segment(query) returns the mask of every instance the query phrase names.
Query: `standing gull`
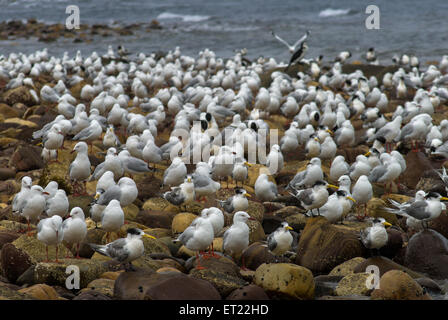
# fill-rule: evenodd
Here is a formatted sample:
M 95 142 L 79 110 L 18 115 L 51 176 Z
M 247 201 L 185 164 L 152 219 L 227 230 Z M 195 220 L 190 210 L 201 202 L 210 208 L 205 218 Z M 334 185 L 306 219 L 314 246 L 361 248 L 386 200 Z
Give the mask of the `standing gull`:
M 64 221 L 62 225 L 63 233 L 63 240 L 64 240 L 72 245 L 76 243 L 77 247 L 77 251 L 76 258 L 81 258 L 79 257 L 80 243 L 83 241 L 87 234 L 87 227 L 85 222 L 85 218 L 83 210 L 79 207 L 73 207 L 70 213 L 70 217 Z
M 71 153 L 76 152 L 78 153 L 74 161 L 70 164 L 69 169 L 69 175 L 71 180 L 76 182 L 77 186 L 79 182 L 84 182 L 84 193 L 86 193 L 86 181 L 89 177 L 91 172 L 90 161 L 88 155 L 88 145 L 84 142 L 78 142 L 75 146 Z M 79 194 L 79 186 L 75 193 L 75 194 Z
M 361 175 L 355 184 L 352 189 L 352 196 L 356 201 L 358 205 L 363 205 L 364 207 L 364 214 L 363 218 L 365 218 L 367 214 L 367 204 L 369 200 L 373 197 L 373 191 L 371 183 L 369 181 L 368 177 L 365 175 Z M 360 216 L 358 213 L 358 218 L 360 218 Z
M 371 250 L 375 250 L 379 256 L 379 249 L 383 247 L 387 244 L 388 240 L 388 236 L 387 232 L 385 228 L 387 226 L 391 226 L 391 224 L 387 222 L 384 218 L 375 218 L 372 222 L 372 226 L 360 231 L 360 238 L 362 242 L 366 248 Z
M 282 222 L 280 227 L 270 234 L 267 238 L 268 248 L 274 255 L 279 256 L 283 255 L 286 251 L 290 250 L 293 240 L 293 236 L 289 231 L 294 229 L 290 227 L 287 222 Z
M 58 245 L 62 242 L 63 238 L 62 218 L 57 215 L 48 218 L 42 219 L 37 226 L 37 239 L 42 242 L 46 245 L 46 254 L 47 262 L 49 262 L 48 253 L 48 245 L 56 245 L 56 262 L 58 262 Z
M 243 211 L 247 210 L 249 204 L 248 201 L 247 197 L 252 197 L 246 191 L 246 190 L 241 188 L 237 188 L 236 190 L 235 188 L 235 195 L 225 200 L 226 201 L 218 200 L 218 201 L 222 207 L 227 213 L 231 213 L 235 211 Z
M 241 254 L 243 250 L 247 248 L 249 244 L 249 228 L 247 224 L 247 220 L 255 220 L 250 215 L 243 211 L 239 211 L 235 213 L 233 219 L 233 223 L 231 227 L 224 233 L 223 240 L 223 248 L 225 253 L 229 252 L 233 258 Z M 245 266 L 244 259 L 242 262 L 242 269 L 246 269 Z

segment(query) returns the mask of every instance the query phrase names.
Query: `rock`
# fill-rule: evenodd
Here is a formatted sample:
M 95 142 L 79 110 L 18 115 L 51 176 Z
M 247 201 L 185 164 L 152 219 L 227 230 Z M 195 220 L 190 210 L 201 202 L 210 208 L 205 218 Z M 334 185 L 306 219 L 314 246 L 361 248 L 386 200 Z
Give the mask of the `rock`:
M 236 289 L 231 293 L 227 296 L 226 300 L 269 300 L 269 298 L 265 291 L 260 287 L 256 285 L 252 284 Z
M 398 270 L 392 270 L 387 272 L 381 277 L 379 285 L 379 289 L 376 289 L 372 292 L 371 297 L 373 299 L 388 300 L 432 300 L 428 294 L 425 294 L 423 288 L 405 272 Z
M 197 216 L 191 213 L 180 213 L 173 217 L 173 219 L 171 229 L 173 234 L 177 234 L 182 233 L 185 229 L 189 227 L 193 220 L 197 218 Z
M 111 298 L 99 292 L 93 290 L 89 290 L 90 291 L 79 292 L 81 293 L 72 300 L 89 300 L 91 301 L 94 300 L 112 300 Z
M 249 235 L 249 242 L 250 244 L 255 242 L 257 241 L 264 240 L 266 237 L 262 226 L 260 222 L 256 220 L 248 220 L 247 223 L 249 227 L 250 232 Z
M 79 207 L 82 209 L 86 216 L 89 215 L 90 211 L 90 205 L 94 200 L 95 199 L 91 196 L 86 195 L 78 196 L 69 195 L 68 198 L 70 206 L 69 207 L 69 213 L 73 207 Z
M 448 239 L 448 215 L 444 210 L 439 217 L 429 222 L 428 227 L 433 230 L 438 232 Z
M 316 299 L 317 300 L 329 300 L 344 301 L 363 300 L 371 300 L 369 296 L 357 295 L 352 295 L 348 296 L 323 296 Z
M 437 174 L 432 168 L 429 162 L 426 167 L 419 168 L 419 172 L 421 176 L 416 186 L 415 185 L 415 190 L 422 190 L 426 192 L 437 192 L 441 194 L 445 194 L 445 186 L 443 182 Z
M 81 292 L 85 292 L 92 291 L 98 292 L 112 298 L 113 297 L 115 280 L 107 279 L 95 279 L 87 285 L 87 287 L 81 290 Z
M 380 249 L 380 254 L 383 256 L 393 259 L 403 247 L 403 232 L 397 229 L 393 228 L 389 228 L 387 229 L 386 229 L 388 236 L 388 241 L 386 245 Z
M 81 259 L 64 259 L 57 263 L 51 263 L 39 262 L 34 269 L 34 283 L 43 283 L 51 285 L 57 285 L 65 287 L 67 278 L 74 272 L 67 274 L 66 271 L 68 266 L 73 265 L 77 266 L 79 268 L 80 276 L 80 289 L 85 288 L 92 281 L 98 278 L 102 274 L 108 270 L 107 266 L 100 261 Z
M 37 284 L 30 287 L 21 289 L 17 291 L 26 294 L 38 300 L 64 300 L 66 299 L 60 297 L 56 290 L 50 286 L 45 284 Z
M 21 116 L 17 110 L 11 107 L 6 104 L 2 103 L 0 103 L 0 113 L 5 119 L 12 118 L 17 118 Z
M 377 218 L 381 217 L 383 218 L 388 222 L 394 225 L 398 225 L 398 220 L 396 215 L 392 213 L 388 212 L 383 208 L 388 207 L 393 207 L 389 204 L 388 204 L 383 200 L 379 198 L 372 198 L 367 204 L 367 215 L 371 217 Z
M 307 221 L 307 217 L 303 214 L 302 213 L 299 213 L 286 217 L 286 221 L 293 229 L 297 231 L 299 230 L 303 230 L 305 226 Z
M 346 261 L 339 265 L 333 268 L 329 274 L 331 276 L 346 276 L 350 274 L 353 274 L 355 269 L 358 265 L 366 260 L 365 258 L 361 257 L 356 257 Z
M 175 272 L 169 273 L 156 273 L 136 271 L 137 272 L 124 272 L 115 280 L 114 295 L 114 299 L 131 300 L 197 300 L 219 300 L 220 296 L 218 292 L 211 284 L 206 281 L 188 276 L 182 273 Z
M 135 221 L 144 225 L 150 228 L 158 228 L 171 229 L 173 219 L 176 214 L 171 212 L 151 210 L 143 210 L 138 213 Z
M 335 290 L 335 294 L 339 296 L 354 295 L 367 295 L 371 290 L 366 284 L 366 282 L 370 276 L 370 274 L 364 273 L 359 273 L 355 274 L 353 273 L 345 276 L 338 284 Z
M 29 90 L 26 86 L 21 86 L 16 88 L 8 90 L 3 96 L 3 99 L 6 103 L 7 104 L 11 106 L 15 104 L 16 103 L 20 102 L 28 106 L 31 106 L 35 104 L 35 101 L 31 94 Z
M 246 211 L 249 215 L 257 220 L 261 223 L 263 220 L 264 215 L 265 211 L 263 204 L 253 201 L 248 201 L 249 205 L 247 210 Z
M 29 145 L 19 145 L 14 152 L 9 162 L 9 167 L 14 167 L 18 171 L 28 171 L 36 169 L 40 169 L 44 167 L 44 163 L 41 154 L 41 149 L 37 147 Z
M 321 274 L 330 272 L 336 266 L 352 258 L 363 256 L 365 251 L 364 247 L 358 238 L 358 232 L 343 226 L 337 226 L 329 223 L 329 221 L 323 217 L 316 217 L 314 218 L 309 218 L 305 227 L 301 234 L 297 251 L 296 264 L 303 266 L 311 270 L 315 273 Z
M 33 285 L 34 283 L 34 273 L 35 265 L 32 265 L 20 275 L 15 282 L 18 285 L 22 286 L 27 285 L 25 286 Z
M 244 260 L 246 268 L 251 270 L 255 270 L 264 263 L 271 263 L 276 262 L 276 257 L 270 252 L 268 248 L 264 246 L 259 242 L 255 242 L 243 251 L 241 258 Z M 287 262 L 286 260 L 282 262 Z
M 443 289 L 433 280 L 429 278 L 423 277 L 425 278 L 420 278 L 414 279 L 419 285 L 427 291 L 428 291 L 435 294 L 441 294 L 443 291 Z
M 391 270 L 399 270 L 407 273 L 413 278 L 417 278 L 422 277 L 422 275 L 412 270 L 401 265 L 396 263 L 388 258 L 379 256 L 375 256 L 377 257 L 372 257 L 365 260 L 357 265 L 354 269 L 354 273 L 365 273 L 368 266 L 375 266 L 379 268 L 380 276 Z
M 135 204 L 131 204 L 123 208 L 123 210 L 125 217 L 125 221 L 136 221 L 136 219 L 140 210 L 139 209 Z
M 20 235 L 20 234 L 13 232 L 7 231 L 3 231 L 1 232 L 0 233 L 0 249 L 2 249 L 5 244 L 10 243 L 17 239 Z
M 115 272 L 109 271 L 102 274 L 101 273 L 100 279 L 103 279 L 116 280 L 118 277 L 122 272 L 121 271 Z
M 25 252 L 21 250 L 16 248 L 13 244 L 8 243 L 3 246 L 0 252 L 0 263 L 3 275 L 10 281 L 14 283 L 22 273 L 24 273 L 32 264 L 31 258 Z
M 337 276 L 321 275 L 314 278 L 315 286 L 315 298 L 316 298 L 329 295 L 334 295 L 335 293 L 334 292 L 337 286 L 339 281 L 344 277 L 342 276 Z
M 181 271 L 175 268 L 171 267 L 163 267 L 161 268 L 156 270 L 156 273 L 170 273 L 175 272 L 182 273 Z
M 213 258 L 207 259 L 201 258 L 201 265 L 206 269 L 200 270 L 194 268 L 190 270 L 190 275 L 195 278 L 205 280 L 215 286 L 215 287 L 223 298 L 236 289 L 247 285 L 247 282 L 240 277 L 239 268 L 232 260 L 221 256 L 218 260 Z M 193 266 L 196 266 L 196 260 L 194 260 Z
M 38 240 L 34 236 L 30 237 L 25 234 L 16 239 L 12 244 L 18 249 L 20 249 L 31 257 L 31 259 L 33 262 L 40 262 L 46 260 L 46 247 L 44 243 Z M 59 244 L 58 249 L 59 250 L 58 254 L 58 258 L 64 257 L 68 255 L 69 251 L 63 244 Z M 50 260 L 54 261 L 56 257 L 56 250 L 54 246 L 50 246 L 48 251 Z
M 136 175 L 135 181 L 138 189 L 139 190 L 138 197 L 141 201 L 155 197 L 156 197 L 161 194 L 160 193 L 162 181 L 159 179 L 155 177 L 151 177 L 150 175 L 138 175 L 138 179 Z
M 59 286 L 53 286 L 53 288 L 61 298 L 64 298 L 68 300 L 71 300 L 77 296 L 66 288 Z
M 276 264 L 262 264 L 255 272 L 254 283 L 264 289 L 271 298 L 276 297 L 294 299 L 313 299 L 314 295 L 315 285 L 313 275 L 310 270 L 304 267 L 288 263 L 278 263 Z
M 430 229 L 426 229 L 414 235 L 413 235 L 408 244 L 405 257 L 405 265 L 413 270 L 426 274 L 433 279 L 444 279 L 448 278 L 448 240 L 436 231 Z
M 34 298 L 26 294 L 22 293 L 17 290 L 13 289 L 10 285 L 6 284 L 7 283 L 0 282 L 0 300 L 34 300 Z
M 101 244 L 103 238 L 106 233 L 106 232 L 100 229 L 88 229 L 87 232 L 86 236 L 80 246 L 80 257 L 88 259 L 92 257 L 95 252 L 88 243 Z
M 156 198 L 151 198 L 145 201 L 142 208 L 144 210 L 162 211 L 167 212 L 177 213 L 179 212 L 179 208 L 173 205 L 163 198 L 158 197 Z
M 275 231 L 280 226 L 283 221 L 281 218 L 274 216 L 269 215 L 265 217 L 262 222 L 262 226 L 265 233 L 265 234 L 269 234 Z
M 272 213 L 273 216 L 278 217 L 283 220 L 284 220 L 289 217 L 298 214 L 302 214 L 303 210 L 295 206 L 286 206 Z
M 14 169 L 10 168 L 0 168 L 0 180 L 6 180 L 14 178 L 16 174 L 16 171 Z
M 171 230 L 167 228 L 148 228 L 143 230 L 146 233 L 157 238 L 170 237 L 171 235 Z

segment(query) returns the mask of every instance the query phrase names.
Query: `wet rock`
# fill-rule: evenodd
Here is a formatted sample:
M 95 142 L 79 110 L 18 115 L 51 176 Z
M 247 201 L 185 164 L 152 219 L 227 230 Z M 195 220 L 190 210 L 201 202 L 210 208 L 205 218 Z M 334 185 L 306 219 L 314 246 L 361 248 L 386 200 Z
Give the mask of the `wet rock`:
M 193 220 L 197 218 L 197 216 L 191 213 L 178 213 L 173 219 L 171 229 L 173 234 L 175 234 L 182 233 L 185 229 L 189 227 Z
M 380 249 L 380 254 L 383 256 L 393 259 L 403 247 L 403 232 L 398 230 L 398 229 L 393 228 L 389 228 L 387 229 L 386 229 L 388 236 L 388 241 L 386 245 Z
M 376 289 L 372 292 L 371 297 L 372 299 L 389 300 L 432 300 L 428 294 L 425 294 L 423 288 L 413 279 L 406 273 L 402 271 L 398 270 L 392 270 L 387 272 L 381 277 L 379 285 L 379 289 Z
M 16 171 L 14 169 L 10 168 L 0 168 L 0 180 L 6 180 L 11 179 L 15 177 Z
M 31 258 L 26 253 L 21 250 L 17 249 L 14 245 L 9 243 L 5 244 L 0 252 L 0 263 L 3 274 L 8 280 L 14 283 L 20 275 L 26 271 L 32 264 Z
M 321 275 L 314 278 L 315 284 L 315 298 L 316 298 L 329 295 L 334 295 L 335 293 L 334 292 L 337 286 L 339 281 L 344 277 L 342 276 Z
M 28 106 L 31 106 L 35 104 L 34 98 L 32 96 L 29 90 L 26 86 L 21 86 L 14 89 L 9 90 L 3 95 L 3 99 L 6 103 L 7 104 L 11 106 L 19 102 L 24 104 Z
M 67 266 L 74 265 L 78 267 L 80 272 L 80 289 L 84 288 L 92 281 L 98 278 L 102 274 L 107 271 L 107 266 L 100 261 L 81 259 L 64 259 L 57 263 L 50 262 L 52 263 L 39 262 L 34 269 L 34 283 L 43 283 L 51 285 L 57 285 L 65 287 L 67 278 L 69 276 L 66 272 Z
M 256 285 L 252 284 L 239 288 L 235 290 L 227 296 L 226 300 L 269 300 L 269 298 L 265 291 L 260 287 Z
M 0 300 L 34 300 L 34 298 L 26 294 L 22 293 L 17 290 L 12 288 L 7 284 L 0 282 Z
M 365 260 L 357 265 L 354 269 L 354 273 L 362 273 L 366 272 L 368 266 L 374 266 L 378 267 L 380 275 L 381 276 L 387 272 L 391 270 L 399 270 L 407 273 L 413 278 L 419 278 L 423 276 L 419 273 L 414 271 L 393 261 L 386 257 L 376 256 L 377 257 L 372 257 Z
M 370 275 L 366 273 L 359 273 L 355 274 L 349 274 L 344 277 L 338 284 L 335 290 L 335 294 L 339 296 L 354 295 L 368 295 L 371 289 L 365 284 L 370 276 Z
M 297 231 L 299 230 L 303 230 L 306 224 L 307 218 L 304 214 L 300 213 L 299 213 L 292 215 L 285 218 L 286 222 L 295 230 Z
M 18 171 L 28 171 L 36 169 L 44 168 L 44 163 L 41 157 L 41 149 L 37 147 L 29 145 L 19 145 L 13 154 L 11 158 L 9 163 L 9 167 L 14 167 Z
M 294 299 L 313 299 L 315 287 L 313 276 L 310 270 L 304 267 L 287 263 L 279 263 L 277 264 L 262 264 L 255 272 L 254 283 L 264 289 L 271 298 L 274 297 Z
M 20 235 L 20 234 L 14 232 L 6 231 L 1 231 L 0 234 L 0 249 L 2 249 L 5 244 L 10 243 L 17 239 Z
M 80 293 L 79 295 L 72 299 L 75 300 L 90 300 L 88 301 L 97 300 L 112 300 L 111 298 L 99 292 L 92 290 L 88 290 L 90 291 L 85 291 Z
M 363 256 L 365 251 L 364 247 L 358 238 L 359 232 L 344 226 L 338 226 L 331 224 L 323 217 L 318 217 L 314 218 L 309 218 L 305 227 L 301 234 L 297 251 L 296 264 L 303 266 L 311 270 L 317 274 L 329 273 L 334 267 L 352 258 Z
M 441 294 L 443 290 L 434 280 L 424 277 L 426 278 L 421 278 L 413 279 L 421 286 L 426 290 L 432 293 L 437 294 Z
M 30 287 L 18 290 L 18 292 L 26 294 L 38 300 L 65 300 L 64 298 L 60 297 L 56 290 L 50 286 L 45 284 L 37 284 Z
M 366 260 L 365 258 L 361 257 L 356 257 L 346 261 L 339 265 L 333 268 L 329 274 L 331 276 L 346 276 L 350 274 L 353 274 L 355 269 L 358 265 Z
M 245 264 L 246 268 L 251 270 L 255 270 L 264 263 L 271 263 L 276 262 L 276 258 L 269 250 L 266 246 L 263 246 L 260 242 L 256 242 L 247 247 L 243 252 L 241 257 Z M 289 262 L 287 261 L 281 261 L 284 262 Z
M 171 229 L 173 219 L 176 214 L 174 213 L 163 211 L 147 210 L 143 210 L 138 213 L 136 218 L 136 222 L 138 222 L 150 228 L 158 228 Z
M 426 229 L 414 235 L 409 241 L 407 248 L 405 259 L 405 265 L 413 270 L 426 274 L 433 279 L 444 279 L 448 278 L 448 240 L 438 232 L 430 229 Z
M 248 283 L 239 276 L 239 267 L 231 260 L 224 257 L 217 259 L 212 258 L 205 260 L 201 258 L 201 265 L 206 269 L 200 270 L 194 268 L 190 271 L 190 275 L 195 278 L 204 280 L 212 284 L 218 291 L 222 297 L 226 297 L 233 291 L 238 288 L 245 286 Z

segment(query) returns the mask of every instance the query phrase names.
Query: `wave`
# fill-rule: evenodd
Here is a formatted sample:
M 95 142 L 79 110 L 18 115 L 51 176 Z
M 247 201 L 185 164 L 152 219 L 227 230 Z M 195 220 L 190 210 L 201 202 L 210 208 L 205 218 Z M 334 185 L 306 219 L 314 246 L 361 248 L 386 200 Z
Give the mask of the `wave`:
M 319 17 L 330 17 L 335 16 L 346 15 L 350 13 L 351 11 L 351 9 L 336 9 L 328 8 L 319 12 Z
M 200 31 L 201 32 L 235 32 L 254 31 L 260 28 L 252 26 L 239 26 L 224 24 L 226 25 L 211 25 L 207 23 L 204 24 L 196 25 L 189 26 L 184 28 L 183 31 L 188 32 Z
M 164 13 L 159 14 L 156 19 L 160 20 L 167 19 L 175 19 L 179 20 L 180 19 L 184 22 L 198 22 L 210 19 L 210 16 L 194 15 L 186 15 L 178 14 L 167 12 L 162 12 Z

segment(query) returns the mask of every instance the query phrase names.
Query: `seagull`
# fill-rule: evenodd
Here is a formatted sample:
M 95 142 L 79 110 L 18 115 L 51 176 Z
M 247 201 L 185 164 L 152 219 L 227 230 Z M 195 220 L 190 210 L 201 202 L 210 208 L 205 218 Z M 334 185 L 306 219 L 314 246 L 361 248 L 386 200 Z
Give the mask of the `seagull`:
M 299 39 L 292 46 L 287 42 L 274 33 L 274 32 L 275 31 L 271 30 L 272 35 L 280 42 L 285 45 L 288 49 L 290 53 L 290 54 L 294 54 L 298 47 L 302 45 L 303 41 L 304 43 L 308 37 L 309 33 L 310 33 L 308 29 L 305 34 Z
M 388 153 L 384 153 L 379 157 L 383 164 L 375 167 L 370 173 L 368 178 L 370 183 L 383 183 L 386 189 L 387 183 L 388 183 L 393 181 L 399 177 L 402 171 L 401 165 Z
M 79 255 L 80 243 L 83 241 L 87 234 L 87 226 L 85 222 L 85 218 L 83 210 L 79 207 L 75 207 L 71 210 L 69 219 L 64 220 L 62 225 L 63 233 L 63 240 L 71 244 L 77 244 L 77 251 L 76 258 L 80 259 Z
M 28 176 L 23 176 L 21 182 L 21 189 L 14 197 L 12 203 L 12 211 L 15 216 L 19 214 L 22 208 L 30 193 L 32 185 L 32 179 Z
M 163 185 L 172 186 L 177 186 L 183 182 L 187 173 L 187 169 L 183 161 L 179 157 L 175 157 L 177 158 L 174 158 L 170 166 L 165 170 L 163 178 Z
M 145 146 L 142 151 L 142 156 L 144 161 L 146 161 L 149 165 L 153 164 L 155 169 L 155 164 L 161 162 L 163 158 L 163 154 L 161 149 L 155 144 L 153 140 L 149 139 L 148 140 Z
M 138 190 L 135 182 L 130 178 L 122 177 L 117 184 L 110 187 L 106 190 L 100 188 L 95 196 L 96 203 L 100 205 L 107 205 L 114 199 L 118 200 L 121 206 L 125 207 L 129 205 L 134 202 L 138 195 Z
M 155 239 L 156 238 L 145 233 L 141 230 L 137 228 L 131 228 L 127 230 L 127 237 L 118 239 L 105 245 L 101 245 L 89 243 L 90 247 L 95 251 L 103 255 L 111 258 L 123 264 L 127 263 L 126 271 L 133 269 L 132 265 L 132 261 L 136 260 L 142 256 L 144 252 L 144 245 L 141 237 L 151 238 L 149 239 Z
M 412 205 L 413 202 L 418 201 L 423 201 L 425 200 L 426 192 L 422 190 L 418 190 L 420 191 L 417 191 L 414 198 L 406 202 L 402 203 L 400 203 L 392 199 L 388 199 L 391 204 L 397 209 L 399 209 L 399 211 L 403 211 L 406 208 Z M 423 226 L 421 221 L 416 219 L 411 216 L 408 216 L 406 220 L 406 225 L 411 228 L 415 230 L 422 230 Z M 393 208 L 385 207 L 384 209 L 389 212 L 395 213 L 397 211 Z
M 172 204 L 178 206 L 185 205 L 195 200 L 195 188 L 193 180 L 191 175 L 188 175 L 185 179 L 183 183 L 177 187 L 172 187 L 172 191 L 165 192 L 163 195 L 163 198 Z
M 117 232 L 124 224 L 124 213 L 122 209 L 118 200 L 114 199 L 109 202 L 109 204 L 105 208 L 103 212 L 101 223 L 102 227 L 108 234 L 108 236 L 110 232 Z
M 48 218 L 49 217 L 56 215 L 60 215 L 63 219 L 65 217 L 68 211 L 69 207 L 69 201 L 66 195 L 66 194 L 65 190 L 61 189 L 59 189 L 54 196 L 50 198 L 46 201 L 46 205 L 45 212 Z
M 369 181 L 368 177 L 365 175 L 361 175 L 355 184 L 352 189 L 352 196 L 356 201 L 358 205 L 363 205 L 364 207 L 364 218 L 367 214 L 367 204 L 369 200 L 373 197 L 373 191 L 371 183 Z M 358 214 L 358 218 L 360 217 Z
M 360 239 L 365 247 L 371 250 L 376 250 L 379 256 L 379 249 L 383 247 L 387 244 L 388 240 L 388 235 L 385 227 L 392 225 L 383 218 L 375 218 L 372 222 L 372 226 L 360 231 Z
M 283 169 L 284 165 L 284 159 L 279 145 L 277 144 L 273 144 L 270 151 L 266 159 L 266 166 L 268 167 L 271 174 L 275 174 L 279 172 Z
M 121 144 L 119 140 L 114 131 L 114 129 L 113 125 L 110 125 L 106 131 L 106 132 L 103 138 L 103 144 L 106 148 L 115 147 L 119 147 Z
M 299 189 L 304 187 L 307 188 L 312 187 L 315 183 L 317 181 L 323 180 L 323 172 L 321 166 L 321 160 L 318 158 L 312 158 L 307 166 L 306 170 L 297 173 L 288 185 L 287 189 L 288 188 Z
M 274 183 L 268 180 L 268 176 L 265 174 L 261 174 L 257 179 L 254 186 L 255 192 L 256 197 L 262 202 L 271 201 L 277 198 L 278 194 L 277 185 Z
M 339 190 L 330 196 L 329 196 L 327 201 L 319 210 L 319 214 L 324 217 L 332 223 L 338 222 L 342 220 L 344 216 L 344 208 L 346 199 L 355 202 L 357 202 L 343 190 Z M 348 205 L 350 209 L 350 202 Z
M 418 200 L 414 201 L 411 205 L 407 206 L 402 206 L 398 209 L 389 208 L 387 211 L 403 216 L 407 217 L 411 217 L 421 222 L 422 226 L 428 227 L 428 222 L 435 219 L 440 216 L 444 205 L 440 202 L 441 200 L 448 201 L 448 197 L 443 197 L 439 194 L 435 192 L 430 192 L 426 195 L 424 200 Z
M 30 220 L 36 220 L 44 212 L 46 203 L 45 195 L 48 195 L 41 186 L 37 185 L 31 186 L 31 188 L 29 193 L 24 200 L 22 206 L 20 210 L 20 215 L 27 219 L 28 229 L 28 235 L 30 235 Z
M 445 167 L 442 167 L 442 172 L 441 174 L 438 170 L 434 170 L 439 176 L 441 180 L 442 180 L 445 186 L 445 190 L 448 194 L 448 175 L 446 171 Z M 22 186 L 23 184 L 23 178 L 22 180 Z
M 330 177 L 333 181 L 337 181 L 341 176 L 346 175 L 349 173 L 350 166 L 349 165 L 345 160 L 344 156 L 340 155 L 337 155 L 333 160 L 331 164 L 330 171 Z
M 116 185 L 114 178 L 114 173 L 111 171 L 106 171 L 100 178 L 97 182 L 96 187 L 96 192 L 101 189 L 101 190 L 106 191 L 111 187 Z
M 319 214 L 320 214 L 319 208 L 323 206 L 327 202 L 329 195 L 327 190 L 327 186 L 333 188 L 338 189 L 338 186 L 331 185 L 326 182 L 322 180 L 317 180 L 312 188 L 296 191 L 297 194 L 289 193 L 298 199 L 303 207 L 307 210 L 311 210 L 311 214 L 313 209 L 317 209 Z
M 90 176 L 91 173 L 90 162 L 88 155 L 88 145 L 84 142 L 78 142 L 70 153 L 77 152 L 77 156 L 76 157 L 69 167 L 69 175 L 71 180 L 77 183 L 82 181 L 84 184 L 84 192 L 86 195 L 86 181 Z M 78 194 L 79 190 L 74 194 Z
M 55 215 L 49 218 L 42 219 L 37 226 L 37 239 L 42 242 L 46 245 L 46 255 L 47 259 L 46 262 L 49 262 L 48 253 L 48 245 L 56 245 L 56 262 L 58 262 L 58 245 L 62 242 L 63 238 L 62 217 Z
M 293 241 L 293 237 L 289 230 L 293 230 L 293 228 L 289 226 L 287 222 L 282 222 L 280 227 L 270 234 L 267 239 L 267 244 L 268 248 L 274 255 L 279 256 L 283 255 L 286 251 L 290 250 Z
M 102 132 L 102 128 L 100 124 L 97 120 L 91 120 L 90 125 L 82 130 L 73 137 L 72 140 L 78 140 L 87 141 L 87 142 L 91 147 L 92 149 L 92 141 L 96 140 L 101 136 Z
M 305 55 L 309 47 L 307 45 L 305 41 L 303 41 L 297 49 L 292 55 L 290 59 L 289 63 L 285 70 L 285 72 L 287 71 L 292 64 L 297 62 L 300 63 L 301 63 L 301 61 Z M 307 34 L 305 35 L 308 35 L 308 31 Z
M 199 252 L 204 251 L 212 244 L 214 237 L 214 231 L 212 223 L 208 218 L 198 217 L 191 224 L 175 241 L 179 241 L 184 244 L 187 248 L 191 250 L 196 251 L 196 260 L 197 262 L 196 269 L 200 270 L 205 268 L 200 265 Z
M 254 218 L 250 217 L 248 213 L 243 211 L 239 211 L 234 214 L 232 226 L 224 232 L 223 241 L 223 249 L 225 253 L 229 252 L 233 258 L 241 254 L 243 250 L 247 248 L 249 244 L 249 228 L 246 222 L 248 220 L 255 220 Z M 245 269 L 245 264 L 243 258 L 242 265 L 242 269 Z
M 239 158 L 237 158 L 234 164 L 234 166 L 232 172 L 232 178 L 234 179 L 237 186 L 239 181 L 241 182 L 241 185 L 244 185 L 244 181 L 246 181 L 248 177 L 248 167 L 252 166 L 253 165 L 249 163 L 243 159 Z
M 209 220 L 212 225 L 214 233 L 214 235 L 218 235 L 224 226 L 225 221 L 224 220 L 224 215 L 222 211 L 218 208 L 214 207 L 210 207 L 210 208 L 203 209 L 201 212 L 201 217 Z M 211 256 L 215 256 L 214 252 L 213 243 L 212 241 L 211 246 Z
M 114 179 L 118 180 L 118 179 L 122 177 L 124 173 L 124 167 L 120 157 L 119 158 L 117 154 L 117 150 L 113 146 L 107 150 L 106 156 L 104 162 L 97 165 L 92 175 L 88 181 L 96 180 L 100 179 L 106 171 L 112 171 L 114 175 Z
M 130 155 L 129 151 L 125 150 L 123 150 L 118 154 L 118 158 L 120 159 L 123 166 L 125 172 L 131 174 L 129 175 L 142 173 L 151 171 L 146 162 L 138 158 L 134 157 Z
M 235 191 L 235 195 L 225 200 L 226 201 L 218 200 L 218 201 L 223 209 L 228 213 L 232 213 L 235 211 L 243 211 L 247 210 L 249 204 L 248 201 L 247 197 L 252 197 L 247 193 L 245 189 L 240 188 L 236 188 Z

